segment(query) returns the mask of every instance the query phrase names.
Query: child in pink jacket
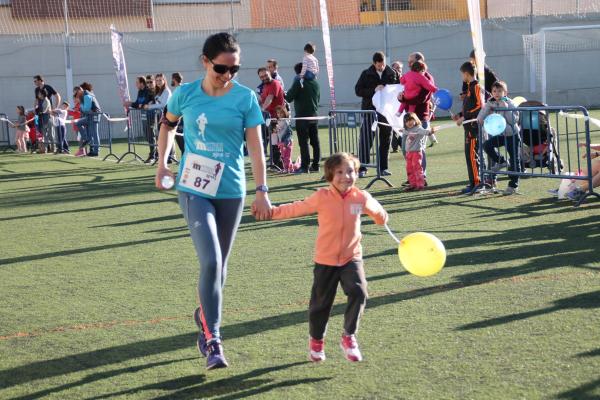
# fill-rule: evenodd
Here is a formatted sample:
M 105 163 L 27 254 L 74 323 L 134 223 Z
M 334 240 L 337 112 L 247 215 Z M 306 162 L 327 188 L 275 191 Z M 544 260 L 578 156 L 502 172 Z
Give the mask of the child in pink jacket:
M 347 360 L 356 362 L 363 360 L 355 337 L 360 317 L 365 308 L 367 296 L 367 284 L 363 267 L 360 225 L 362 213 L 371 216 L 377 224 L 385 224 L 388 216 L 382 206 L 367 192 L 359 189 L 355 186 L 360 162 L 352 155 L 345 153 L 337 153 L 326 160 L 324 167 L 326 180 L 330 183 L 329 187 L 320 189 L 304 200 L 278 206 L 273 208 L 273 219 L 279 220 L 298 217 L 317 213 L 319 226 L 315 249 L 314 279 L 309 306 L 309 357 L 312 362 L 325 361 L 324 338 L 329 317 L 339 282 L 348 298 L 344 321 L 344 330 L 340 345 Z
M 436 93 L 438 89 L 435 85 L 425 74 L 427 70 L 427 65 L 421 61 L 415 61 L 411 66 L 411 70 L 401 77 L 400 82 L 404 87 L 403 99 L 407 100 L 411 100 L 419 96 L 420 92 L 424 89 L 432 93 Z M 403 111 L 409 112 L 415 112 L 417 105 L 410 105 L 402 102 L 399 111 L 400 115 Z

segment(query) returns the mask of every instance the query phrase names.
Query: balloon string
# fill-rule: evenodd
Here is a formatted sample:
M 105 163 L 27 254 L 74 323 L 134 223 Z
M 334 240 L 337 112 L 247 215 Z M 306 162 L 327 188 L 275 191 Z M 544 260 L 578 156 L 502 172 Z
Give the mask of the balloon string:
M 400 240 L 396 237 L 387 224 L 386 222 L 385 227 L 389 234 L 393 239 L 395 241 L 399 244 L 400 244 Z

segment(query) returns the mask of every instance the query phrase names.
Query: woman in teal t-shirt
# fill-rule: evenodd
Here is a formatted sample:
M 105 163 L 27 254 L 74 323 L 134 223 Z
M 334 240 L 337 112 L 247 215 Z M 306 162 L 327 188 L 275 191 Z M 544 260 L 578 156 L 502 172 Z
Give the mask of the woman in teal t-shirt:
M 228 367 L 221 344 L 220 327 L 222 308 L 222 291 L 225 281 L 228 257 L 241 219 L 246 191 L 243 146 L 245 136 L 252 163 L 252 169 L 256 185 L 256 198 L 252 206 L 252 213 L 259 220 L 270 219 L 270 202 L 267 194 L 265 160 L 263 155 L 260 126 L 263 122 L 262 114 L 254 91 L 239 84 L 233 78 L 239 70 L 240 48 L 234 37 L 227 33 L 219 33 L 208 38 L 204 44 L 201 59 L 206 72 L 205 78 L 178 87 L 172 95 L 167 105 L 168 111 L 162 121 L 159 138 L 159 159 L 155 182 L 157 188 L 162 189 L 163 178 L 174 176 L 167 166 L 168 155 L 173 144 L 177 122 L 183 117 L 185 150 L 181 161 L 176 183 L 180 206 L 189 228 L 200 264 L 200 276 L 198 287 L 200 305 L 193 314 L 199 328 L 198 347 L 203 356 L 207 356 L 207 369 Z

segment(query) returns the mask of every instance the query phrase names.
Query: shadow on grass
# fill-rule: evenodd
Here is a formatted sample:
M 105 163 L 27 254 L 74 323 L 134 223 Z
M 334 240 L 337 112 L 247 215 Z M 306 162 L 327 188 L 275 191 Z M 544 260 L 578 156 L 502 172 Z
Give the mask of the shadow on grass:
M 553 306 L 525 312 L 521 313 L 511 314 L 499 317 L 476 322 L 458 327 L 456 330 L 470 330 L 474 329 L 487 328 L 525 319 L 564 310 L 577 309 L 591 309 L 600 308 L 600 290 L 596 291 L 580 294 L 555 301 Z
M 245 398 L 262 394 L 276 389 L 317 382 L 331 379 L 331 377 L 293 379 L 276 382 L 271 378 L 266 378 L 256 379 L 272 372 L 280 371 L 289 368 L 308 363 L 306 362 L 297 362 L 280 365 L 256 369 L 252 371 L 227 378 L 221 379 L 203 384 L 187 387 L 177 391 L 155 398 L 155 400 L 186 399 L 193 399 L 217 396 L 216 398 L 220 400 Z
M 581 357 L 579 358 L 588 357 L 595 357 L 600 356 L 600 348 L 597 349 L 582 353 L 576 355 L 576 357 Z
M 0 371 L 0 389 L 14 386 L 41 379 L 45 379 L 93 368 L 120 363 L 127 360 L 175 351 L 194 346 L 197 332 L 192 331 L 187 333 L 154 339 L 146 340 L 83 353 L 71 355 L 55 359 L 36 362 Z M 222 327 L 223 336 L 227 339 L 236 339 L 251 335 L 268 333 L 269 331 L 307 323 L 307 310 L 302 310 L 266 317 L 256 320 L 242 322 Z M 459 282 L 452 283 L 370 298 L 367 307 L 370 309 L 430 295 L 482 284 L 489 281 L 480 281 L 467 284 Z M 335 304 L 331 312 L 332 316 L 343 315 L 347 304 Z
M 21 396 L 12 398 L 11 400 L 32 400 L 37 399 L 56 393 L 99 381 L 99 380 L 108 379 L 127 373 L 136 373 L 143 370 L 172 364 L 178 362 L 196 359 L 196 357 L 191 358 L 172 360 L 143 364 L 135 366 L 122 368 L 90 374 L 76 381 L 62 385 Z
M 560 393 L 555 397 L 558 399 L 581 400 L 598 400 L 600 397 L 600 378 L 595 380 L 568 391 Z
M 46 217 L 48 216 L 59 215 L 63 216 L 66 212 L 70 213 L 82 213 L 106 210 L 123 207 L 132 207 L 153 204 L 169 202 L 177 204 L 177 198 L 166 198 L 164 199 L 157 199 L 123 203 L 106 205 L 106 206 L 89 207 L 85 208 L 43 212 L 43 213 L 20 215 L 0 218 L 0 222 L 4 221 L 19 220 L 30 218 Z
M 60 251 L 43 253 L 24 256 L 0 259 L 0 266 L 24 262 L 48 259 L 50 258 L 68 256 L 79 254 L 83 254 L 96 251 L 100 251 L 119 248 L 124 248 L 132 246 L 178 239 L 189 237 L 189 234 L 183 234 L 181 235 L 155 238 L 133 241 L 95 246 Z

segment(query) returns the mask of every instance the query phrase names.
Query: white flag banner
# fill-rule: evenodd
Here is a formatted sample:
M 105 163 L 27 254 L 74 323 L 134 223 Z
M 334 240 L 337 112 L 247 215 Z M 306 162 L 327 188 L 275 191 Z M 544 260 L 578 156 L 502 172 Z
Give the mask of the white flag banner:
M 320 0 L 320 8 L 322 32 L 324 47 L 326 66 L 328 76 L 328 80 L 330 91 L 330 99 L 331 109 L 335 111 L 336 105 L 334 77 L 331 44 L 329 24 L 327 6 L 327 0 Z
M 404 91 L 404 86 L 400 84 L 396 84 L 392 85 L 387 85 L 381 90 L 376 92 L 372 98 L 373 104 L 377 112 L 382 115 L 387 119 L 388 123 L 395 131 L 403 128 L 403 115 L 397 115 L 400 107 L 400 103 L 398 100 L 398 95 Z
M 480 0 L 467 0 L 470 21 L 472 41 L 473 41 L 473 47 L 475 51 L 476 62 L 478 66 L 477 70 L 478 74 L 478 79 L 481 87 L 485 89 L 485 76 L 484 69 L 486 56 L 484 50 L 480 6 Z
M 111 33 L 113 63 L 115 70 L 119 95 L 122 101 L 123 102 L 130 101 L 127 73 L 125 59 L 122 44 L 123 34 L 115 29 L 114 25 L 111 25 L 110 29 Z

